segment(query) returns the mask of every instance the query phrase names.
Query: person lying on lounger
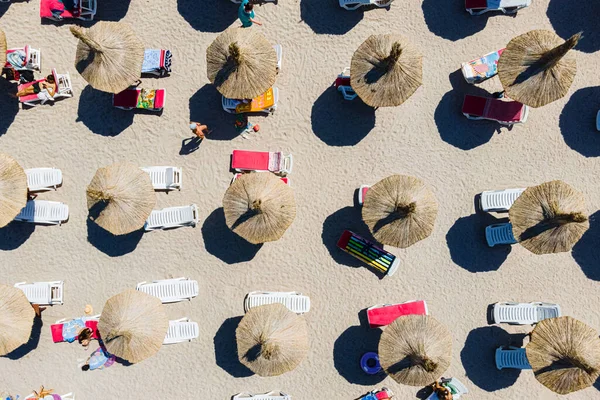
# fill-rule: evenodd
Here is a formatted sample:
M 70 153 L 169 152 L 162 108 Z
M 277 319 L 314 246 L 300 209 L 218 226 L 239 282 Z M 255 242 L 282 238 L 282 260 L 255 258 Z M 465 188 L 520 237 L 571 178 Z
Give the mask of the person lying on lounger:
M 57 88 L 57 84 L 55 81 L 54 76 L 51 74 L 47 76 L 45 81 L 41 82 L 37 82 L 31 85 L 16 93 L 16 97 L 20 97 L 35 94 L 42 100 L 43 100 L 47 97 L 53 98 L 56 92 Z

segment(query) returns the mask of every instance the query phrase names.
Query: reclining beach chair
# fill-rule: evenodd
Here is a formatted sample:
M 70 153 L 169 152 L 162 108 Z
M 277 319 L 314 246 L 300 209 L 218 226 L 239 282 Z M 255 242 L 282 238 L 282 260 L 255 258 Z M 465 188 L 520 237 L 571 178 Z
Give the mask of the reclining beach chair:
M 113 94 L 113 106 L 117 108 L 125 110 L 142 109 L 159 112 L 163 110 L 165 104 L 166 94 L 165 88 L 153 89 L 129 88 L 117 94 Z
M 67 19 L 78 19 L 86 21 L 92 21 L 96 13 L 97 4 L 97 0 L 78 0 L 77 2 L 71 0 L 72 7 L 65 7 L 65 5 L 69 0 L 60 1 L 58 0 L 41 0 L 40 5 L 40 17 L 57 21 L 61 21 Z
M 461 396 L 468 393 L 468 390 L 465 385 L 456 378 L 451 378 L 447 379 L 443 378 L 441 380 L 441 385 L 442 385 L 449 389 L 452 395 L 452 400 L 457 400 L 461 398 Z M 434 392 L 424 400 L 439 400 L 439 396 Z
M 57 74 L 56 69 L 52 69 L 52 73 L 57 84 L 57 90 L 52 100 L 53 101 L 62 98 L 68 98 L 73 97 L 73 89 L 69 73 L 61 74 Z M 25 96 L 19 97 L 19 101 L 24 105 L 33 107 L 40 103 L 45 104 L 47 100 L 42 100 L 38 98 L 37 93 Z M 38 82 L 43 82 L 47 79 L 44 78 L 39 80 L 19 85 L 18 90 L 20 91 Z
M 487 54 L 481 57 L 462 64 L 461 69 L 464 77 L 467 82 L 471 84 L 482 82 L 496 75 L 497 73 L 497 66 L 500 56 L 503 52 L 504 48 Z
M 65 340 L 63 334 L 63 325 L 70 320 L 64 319 L 57 320 L 54 324 L 50 325 L 53 342 L 56 343 L 64 342 Z M 98 329 L 98 325 L 100 314 L 92 316 L 85 316 L 81 318 L 84 322 L 86 327 L 90 328 L 92 331 L 92 339 L 98 340 L 100 337 Z
M 75 400 L 73 393 L 69 392 L 70 393 L 63 394 L 58 397 L 62 400 Z M 31 394 L 24 398 L 24 400 L 36 400 L 40 398 L 35 395 L 35 393 L 31 393 Z M 48 396 L 50 396 L 54 399 L 56 399 L 57 398 L 52 395 L 52 394 Z M 50 399 L 50 397 L 44 397 L 44 399 Z
M 357 95 L 352 87 L 351 87 L 349 70 L 350 72 L 350 67 L 346 67 L 338 76 L 335 81 L 334 85 L 340 93 L 341 92 L 345 100 L 351 101 L 355 99 Z
M 496 245 L 509 245 L 518 243 L 513 234 L 512 227 L 512 223 L 500 223 L 487 226 L 485 232 L 486 240 L 489 247 L 493 247 Z
M 150 283 L 145 282 L 137 283 L 136 290 L 146 293 L 159 298 L 163 304 L 179 302 L 186 300 L 190 300 L 199 294 L 198 281 L 183 277 L 181 278 L 161 280 L 156 280 Z
M 283 177 L 280 177 L 280 180 L 286 184 L 291 186 L 290 180 L 289 177 L 285 176 L 281 176 Z M 235 173 L 233 177 L 231 183 L 232 183 L 240 177 L 244 173 Z
M 362 206 L 364 203 L 364 199 L 366 194 L 370 187 L 369 185 L 361 185 L 358 190 L 358 193 L 357 197 L 358 204 Z
M 370 328 L 377 328 L 389 325 L 391 323 L 400 316 L 411 315 L 428 315 L 428 310 L 426 302 L 423 300 L 413 300 L 402 303 L 375 305 L 367 309 L 367 318 Z
M 179 343 L 184 342 L 189 342 L 199 337 L 199 328 L 198 323 L 189 321 L 189 318 L 182 318 L 178 320 L 173 320 L 169 321 L 169 327 L 165 338 L 163 342 L 163 345 Z
M 56 225 L 60 225 L 68 220 L 69 216 L 69 209 L 67 205 L 61 202 L 41 200 L 28 200 L 25 206 L 15 218 L 16 221 L 18 221 L 39 224 Z
M 368 393 L 364 396 L 359 399 L 360 400 L 378 400 L 388 398 L 393 398 L 394 394 L 393 393 L 390 389 L 384 387 L 380 390 L 376 391 L 372 391 Z
M 154 210 L 153 209 L 144 226 L 145 231 L 161 230 L 182 227 L 195 227 L 198 222 L 198 209 L 196 204 L 190 204 L 192 205 L 185 206 L 169 207 L 158 210 Z
M 390 6 L 390 5 L 393 0 L 339 0 L 339 6 L 348 10 L 355 10 L 363 6 L 373 5 L 381 8 Z
M 285 155 L 281 152 L 265 152 L 238 150 L 233 150 L 232 155 L 231 168 L 239 172 L 248 171 L 269 171 L 278 174 L 288 174 L 292 172 L 293 162 L 293 158 L 291 154 Z
M 521 123 L 526 122 L 529 111 L 529 107 L 521 103 L 514 101 L 505 101 L 497 99 L 470 95 L 465 95 L 462 109 L 462 113 L 469 119 L 474 120 L 492 120 L 504 125 L 512 125 L 516 123 Z
M 298 314 L 303 314 L 310 311 L 310 299 L 309 297 L 298 292 L 267 292 L 255 291 L 247 294 L 244 301 L 244 311 L 248 312 L 249 309 L 263 305 L 279 303 L 284 305 L 291 311 Z
M 64 281 L 53 281 L 51 282 L 37 282 L 29 283 L 23 282 L 17 283 L 13 286 L 20 289 L 23 291 L 30 303 L 44 306 L 63 305 Z
M 495 354 L 495 359 L 496 367 L 499 371 L 505 368 L 520 369 L 531 369 L 531 366 L 528 361 L 525 348 L 518 348 L 510 346 L 508 349 L 504 349 L 501 345 L 501 347 L 497 348 Z
M 231 400 L 291 400 L 292 398 L 291 396 L 279 391 L 273 391 L 263 394 L 251 394 L 247 392 L 244 392 L 234 395 Z
M 278 105 L 278 88 L 274 87 L 269 89 L 261 95 L 253 99 L 230 99 L 223 96 L 222 99 L 222 106 L 225 111 L 232 114 L 251 113 L 260 113 L 260 112 L 269 114 L 274 113 Z
M 18 71 L 37 71 L 41 72 L 41 50 L 32 48 L 28 44 L 23 48 L 8 49 L 6 53 L 7 55 L 7 61 L 4 68 L 9 68 Z
M 141 74 L 150 74 L 155 76 L 162 77 L 167 75 L 171 73 L 172 58 L 172 54 L 170 50 L 160 49 L 145 49 L 144 58 Z
M 399 265 L 399 259 L 394 255 L 382 249 L 371 242 L 348 230 L 345 230 L 337 243 L 337 247 L 350 254 L 387 276 L 392 276 L 396 271 Z
M 280 72 L 282 67 L 282 48 L 281 44 L 277 44 L 273 45 L 274 50 L 275 49 L 277 57 L 277 72 Z
M 493 322 L 497 324 L 504 323 L 518 325 L 532 325 L 549 318 L 555 318 L 561 316 L 560 306 L 558 304 L 539 302 L 526 303 L 506 302 L 501 302 L 493 304 Z
M 480 203 L 481 210 L 485 212 L 505 212 L 509 210 L 512 205 L 525 189 L 526 188 L 518 188 L 514 189 L 508 189 L 481 192 Z
M 181 190 L 182 182 L 182 169 L 177 167 L 169 166 L 154 166 L 150 167 L 146 167 L 140 168 L 149 174 L 151 179 L 154 190 Z
M 39 192 L 48 191 L 53 189 L 55 190 L 61 185 L 63 180 L 62 176 L 62 172 L 60 169 L 50 168 L 36 168 L 32 169 L 26 169 L 25 172 L 27 176 L 28 192 Z
M 515 13 L 521 9 L 527 7 L 531 4 L 531 0 L 465 0 L 465 9 L 472 15 L 480 15 L 490 11 L 501 11 L 506 14 L 511 14 Z

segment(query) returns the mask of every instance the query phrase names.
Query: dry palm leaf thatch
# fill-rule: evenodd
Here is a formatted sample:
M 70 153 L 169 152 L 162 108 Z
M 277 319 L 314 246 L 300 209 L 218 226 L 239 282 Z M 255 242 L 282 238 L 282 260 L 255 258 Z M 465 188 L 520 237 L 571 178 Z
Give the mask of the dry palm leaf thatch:
M 422 55 L 405 37 L 393 34 L 373 35 L 360 45 L 354 54 L 351 63 L 351 86 L 362 100 L 368 105 L 374 107 L 381 107 L 398 106 L 408 99 L 422 84 Z
M 129 289 L 110 298 L 105 304 L 98 324 L 98 328 L 103 341 L 109 353 L 133 363 L 139 362 L 156 354 L 161 347 L 168 329 L 169 323 L 162 304 L 158 298 L 133 289 Z
M 144 45 L 138 38 L 130 25 L 124 23 L 100 21 L 88 29 L 77 27 L 70 28 L 73 35 L 79 39 L 76 55 L 75 64 L 76 69 L 91 86 L 99 90 L 111 93 L 118 93 L 126 89 L 140 79 L 145 49 Z
M 7 154 L 0 153 L 0 228 L 5 226 L 12 221 L 26 204 L 27 198 L 27 178 L 23 168 L 19 165 L 17 161 Z
M 128 163 L 117 163 L 107 167 L 99 168 L 87 188 L 87 202 L 91 217 L 100 226 L 115 235 L 127 234 L 142 228 L 154 207 L 156 203 L 156 196 L 149 175 L 134 164 Z
M 27 342 L 31 335 L 35 313 L 29 301 L 22 290 L 11 286 L 0 284 L 0 356 L 3 356 L 11 352 Z
M 209 79 L 223 96 L 234 99 L 251 99 L 262 94 L 272 87 L 275 82 L 277 73 L 277 56 L 275 50 L 262 33 L 256 29 L 248 28 L 229 28 L 218 36 L 207 49 L 207 75 Z
M 296 205 L 292 189 L 272 173 L 250 173 L 239 176 L 226 191 L 223 201 L 224 212 L 227 226 L 233 231 L 248 241 L 254 244 L 263 243 L 280 239 L 296 217 Z
M 371 187 L 366 194 L 362 211 L 363 220 L 369 227 L 373 235 L 380 243 L 401 248 L 405 248 L 429 236 L 433 229 L 437 215 L 438 207 L 434 194 L 420 179 L 414 177 L 402 175 L 392 175 L 380 181 Z
M 0 66 L 4 66 L 7 60 L 6 58 L 7 44 L 6 37 L 4 31 L 0 29 Z
M 239 360 L 253 372 L 264 377 L 280 375 L 295 369 L 306 356 L 309 348 L 307 326 L 305 319 L 289 310 L 283 304 L 270 304 L 251 308 L 245 315 L 236 330 L 236 335 Z
M 444 373 L 451 363 L 452 355 L 452 337 L 447 328 L 432 317 L 425 315 L 408 315 L 399 317 L 384 330 L 379 343 L 379 356 L 381 365 L 385 372 L 399 383 L 414 386 L 423 386 L 435 381 Z
M 600 339 L 597 331 L 572 317 L 564 316 L 556 318 L 546 319 L 536 325 L 531 335 L 531 340 L 526 347 L 527 358 L 538 381 L 556 393 L 565 394 L 586 388 L 594 384 L 600 374 Z
M 543 106 L 565 96 L 569 89 L 576 75 L 576 61 L 574 53 L 570 52 L 577 44 L 581 37 L 581 32 L 564 41 L 553 32 L 545 30 L 533 30 L 512 39 L 500 57 L 498 64 L 498 75 L 508 97 L 535 108 Z
M 575 244 L 589 228 L 589 222 L 583 194 L 562 181 L 556 180 L 526 189 L 513 204 L 509 211 L 509 217 L 513 227 L 513 234 L 517 241 L 527 249 L 536 254 L 546 254 L 570 251 Z

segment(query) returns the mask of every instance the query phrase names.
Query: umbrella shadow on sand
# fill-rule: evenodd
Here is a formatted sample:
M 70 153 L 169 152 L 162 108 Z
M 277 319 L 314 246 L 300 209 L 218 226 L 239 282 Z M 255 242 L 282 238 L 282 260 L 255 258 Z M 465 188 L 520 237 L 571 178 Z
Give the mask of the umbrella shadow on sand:
M 14 221 L 0 229 L 0 250 L 7 251 L 16 249 L 26 242 L 35 230 L 35 224 Z
M 587 278 L 597 281 L 600 281 L 600 258 L 598 254 L 598 249 L 600 249 L 600 211 L 597 211 L 589 217 L 590 227 L 572 249 L 572 256 L 585 274 Z
M 119 21 L 125 17 L 129 8 L 131 0 L 101 0 L 94 19 L 100 21 Z
M 353 146 L 360 142 L 375 126 L 375 109 L 362 102 L 358 97 L 352 101 L 346 101 L 334 86 L 330 86 L 325 90 L 313 104 L 311 115 L 312 130 L 319 139 L 330 146 Z
M 372 329 L 366 324 L 361 326 L 352 326 L 346 329 L 335 341 L 333 351 L 334 365 L 339 374 L 350 383 L 362 385 L 376 385 L 386 378 L 384 371 L 374 375 L 369 375 L 364 372 L 360 365 L 360 360 L 364 353 L 369 352 L 378 352 L 379 341 L 382 333 L 382 329 Z
M 138 230 L 128 234 L 122 235 L 114 235 L 101 227 L 90 218 L 87 218 L 88 242 L 90 243 L 99 250 L 111 257 L 119 257 L 134 251 L 141 239 L 144 233 L 143 229 Z
M 112 106 L 112 94 L 94 89 L 91 85 L 87 85 L 81 93 L 79 103 L 77 122 L 81 122 L 94 133 L 103 136 L 116 136 L 133 124 L 134 113 L 129 111 L 120 110 Z
M 41 317 L 36 316 L 33 321 L 32 331 L 28 342 L 22 345 L 16 349 L 4 356 L 12 360 L 17 360 L 22 358 L 37 348 L 40 340 L 43 325 L 43 321 Z
M 226 319 L 220 327 L 213 338 L 213 342 L 215 350 L 215 354 L 216 364 L 225 371 L 236 378 L 248 377 L 255 374 L 239 361 L 237 349 L 236 334 L 236 330 L 243 317 L 239 316 Z
M 578 89 L 570 98 L 564 107 L 560 115 L 559 122 L 559 126 L 565 142 L 571 149 L 576 151 L 586 157 L 596 157 L 600 156 L 600 134 L 596 129 L 595 125 L 597 112 L 600 108 L 600 86 Z
M 206 136 L 206 140 L 231 140 L 240 135 L 235 126 L 236 115 L 228 113 L 221 109 L 222 96 L 213 84 L 206 84 L 197 91 L 189 100 L 190 121 L 198 122 L 207 125 L 208 129 L 213 131 L 211 134 Z
M 0 137 L 7 132 L 10 126 L 14 121 L 19 110 L 19 101 L 10 94 L 17 94 L 17 84 L 6 81 L 3 77 L 0 77 Z M 1 5 L 6 3 L 0 3 Z
M 579 32 L 583 32 L 583 38 L 576 48 L 578 50 L 587 53 L 592 53 L 600 50 L 600 27 L 597 20 L 594 16 L 600 15 L 600 3 L 596 1 L 588 2 L 574 3 L 567 0 L 553 0 L 548 3 L 547 16 L 556 34 L 566 40 L 574 34 Z
M 300 6 L 301 22 L 305 22 L 316 34 L 326 34 L 341 35 L 348 32 L 362 20 L 367 7 L 361 7 L 357 10 L 351 11 L 346 10 L 340 7 L 337 0 L 326 1 L 318 0 L 301 0 Z
M 177 0 L 177 8 L 179 13 L 190 25 L 194 29 L 204 32 L 221 32 L 228 28 L 237 18 L 237 13 L 239 5 L 227 0 L 217 1 Z M 240 27 L 241 23 L 235 25 Z

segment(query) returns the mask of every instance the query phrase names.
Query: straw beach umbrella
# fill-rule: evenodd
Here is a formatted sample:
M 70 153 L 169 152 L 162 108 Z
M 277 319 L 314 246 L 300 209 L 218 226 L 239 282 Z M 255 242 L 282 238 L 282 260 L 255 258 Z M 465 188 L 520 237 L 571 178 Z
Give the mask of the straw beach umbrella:
M 31 335 L 35 313 L 29 301 L 22 290 L 11 286 L 0 284 L 0 356 L 4 356 L 26 343 L 27 343 Z
M 283 304 L 269 304 L 252 308 L 246 313 L 236 330 L 237 349 L 240 362 L 257 374 L 264 377 L 277 376 L 295 369 L 306 356 L 309 348 L 307 326 L 305 319 L 289 310 Z
M 526 189 L 517 199 L 509 210 L 509 217 L 513 227 L 513 234 L 516 240 L 527 249 L 536 254 L 546 254 L 570 251 L 571 249 L 589 228 L 589 223 L 584 196 L 566 183 L 556 180 Z
M 108 299 L 102 311 L 98 326 L 100 334 L 109 353 L 133 363 L 139 362 L 154 355 L 161 347 L 168 329 L 169 323 L 162 304 L 159 298 L 133 289 L 129 289 Z
M 498 75 L 508 97 L 535 108 L 540 107 L 559 99 L 566 95 L 576 75 L 576 61 L 574 53 L 570 52 L 577 44 L 581 37 L 581 32 L 564 41 L 553 32 L 545 30 L 533 30 L 512 39 L 500 57 L 498 64 Z
M 405 37 L 394 34 L 386 34 L 382 35 L 373 35 L 360 45 L 353 55 L 350 72 L 351 86 L 362 100 L 368 105 L 375 107 L 381 107 L 398 106 L 408 99 L 422 84 L 422 55 Z
M 17 161 L 7 154 L 0 153 L 0 228 L 5 226 L 12 221 L 26 204 L 27 198 L 27 178 L 23 168 L 19 165 Z
M 88 29 L 77 27 L 70 28 L 73 35 L 79 39 L 76 55 L 75 64 L 76 69 L 91 86 L 99 90 L 112 93 L 118 93 L 126 89 L 140 78 L 145 49 L 144 45 L 138 38 L 130 25 L 124 23 L 100 21 Z
M 4 66 L 6 62 L 6 58 L 7 44 L 6 37 L 4 31 L 0 29 L 0 66 Z
M 583 323 L 571 317 L 564 316 L 556 318 L 546 319 L 536 325 L 531 335 L 531 340 L 526 347 L 527 358 L 538 381 L 556 393 L 566 394 L 592 386 L 600 375 L 600 339 L 597 331 Z
M 142 228 L 154 207 L 156 203 L 156 198 L 150 178 L 148 174 L 132 163 L 117 163 L 107 167 L 99 168 L 87 188 L 87 203 L 93 218 L 98 225 L 115 235 L 127 234 Z M 96 212 L 96 208 L 101 209 Z
M 423 386 L 435 381 L 444 373 L 451 363 L 452 349 L 452 337 L 447 328 L 432 317 L 425 315 L 408 315 L 399 317 L 384 330 L 379 343 L 379 353 L 380 363 L 385 372 L 399 383 L 414 386 Z
M 429 236 L 433 229 L 437 214 L 438 208 L 437 202 L 433 193 L 419 178 L 403 175 L 393 175 L 383 179 L 371 187 L 366 194 L 362 211 L 363 219 L 370 229 L 373 235 L 380 243 L 401 248 L 405 248 Z
M 224 212 L 227 226 L 233 231 L 248 241 L 254 244 L 263 243 L 280 239 L 296 217 L 296 205 L 292 189 L 272 173 L 251 173 L 244 174 L 234 181 L 227 190 L 224 196 L 223 203 Z
M 218 36 L 207 49 L 207 75 L 209 79 L 223 96 L 234 99 L 251 99 L 264 93 L 275 83 L 277 72 L 277 56 L 275 50 L 265 37 L 259 30 L 246 28 L 229 28 Z

